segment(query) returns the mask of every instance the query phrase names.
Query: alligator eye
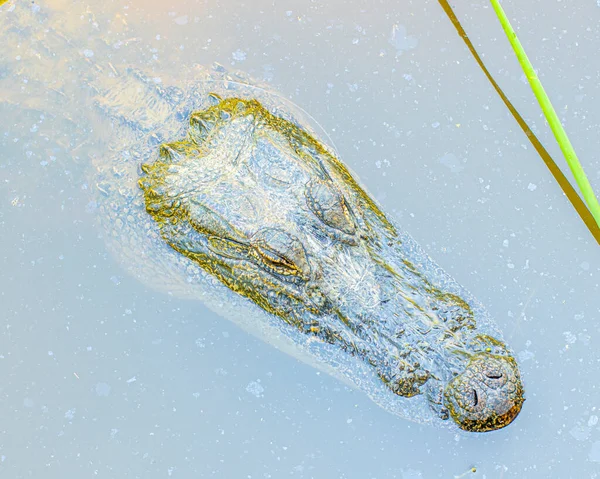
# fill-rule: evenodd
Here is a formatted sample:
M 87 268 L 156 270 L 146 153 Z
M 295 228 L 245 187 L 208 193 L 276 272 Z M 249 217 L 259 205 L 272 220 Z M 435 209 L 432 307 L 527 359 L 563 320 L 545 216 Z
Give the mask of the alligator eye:
M 264 263 L 271 267 L 279 270 L 283 274 L 295 274 L 298 269 L 295 264 L 288 259 L 280 255 L 276 252 L 262 246 L 256 246 L 256 249 L 261 258 Z
M 331 227 L 350 235 L 354 234 L 356 230 L 355 225 L 352 219 L 350 210 L 342 194 L 334 186 L 322 181 L 312 181 L 307 185 L 306 194 L 307 204 L 311 210 L 322 222 Z
M 251 242 L 254 252 L 254 256 L 265 270 L 287 276 L 295 276 L 303 279 L 308 280 L 310 276 L 310 269 L 304 248 L 297 238 L 281 230 L 270 228 L 266 228 L 259 231 L 252 237 Z

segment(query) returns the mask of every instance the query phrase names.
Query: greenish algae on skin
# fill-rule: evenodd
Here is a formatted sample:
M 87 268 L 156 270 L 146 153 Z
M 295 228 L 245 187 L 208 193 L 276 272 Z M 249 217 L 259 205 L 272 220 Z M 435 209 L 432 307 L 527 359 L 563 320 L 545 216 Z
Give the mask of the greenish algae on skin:
M 403 252 L 396 228 L 352 176 L 346 167 L 308 132 L 292 122 L 272 114 L 257 101 L 238 98 L 216 99 L 218 104 L 192 114 L 187 138 L 162 145 L 157 161 L 144 164 L 140 183 L 148 213 L 154 218 L 166 243 L 235 292 L 302 332 L 364 360 L 392 392 L 403 397 L 423 396 L 440 419 L 452 418 L 460 428 L 476 433 L 502 428 L 514 420 L 524 401 L 518 366 L 503 343 L 478 331 L 471 309 L 463 299 L 431 284 Z

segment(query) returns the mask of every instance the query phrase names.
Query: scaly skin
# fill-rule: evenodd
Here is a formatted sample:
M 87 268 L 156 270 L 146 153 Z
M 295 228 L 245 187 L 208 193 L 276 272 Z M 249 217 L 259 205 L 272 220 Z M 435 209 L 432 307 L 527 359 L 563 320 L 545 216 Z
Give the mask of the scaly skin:
M 108 247 L 133 275 L 154 288 L 209 302 L 232 303 L 235 311 L 226 315 L 251 332 L 299 357 L 360 388 L 387 410 L 424 423 L 451 417 L 460 428 L 472 431 L 494 430 L 510 423 L 521 409 L 523 394 L 518 368 L 506 346 L 489 336 L 485 321 L 473 311 L 473 303 L 446 283 L 448 278 L 399 232 L 339 160 L 303 126 L 296 108 L 242 76 L 217 69 L 191 68 L 188 81 L 170 81 L 168 72 L 141 72 L 115 62 L 118 45 L 126 46 L 131 58 L 143 58 L 143 48 L 134 53 L 135 37 L 122 17 L 114 16 L 109 33 L 97 28 L 105 24 L 84 6 L 63 0 L 47 3 L 10 2 L 0 8 L 3 41 L 0 45 L 0 104 L 44 113 L 49 119 L 46 134 L 66 151 L 94 163 L 90 177 L 98 219 Z M 159 143 L 163 143 L 158 160 L 145 166 L 140 191 L 136 185 L 139 163 L 146 162 Z M 218 281 L 272 315 L 260 315 L 225 288 L 212 287 Z M 180 136 L 181 127 L 194 109 L 187 139 L 166 143 Z M 365 366 L 339 358 L 336 347 L 364 361 Z M 215 97 L 212 108 L 207 99 L 210 91 L 218 91 L 226 100 Z M 429 403 L 431 410 L 421 410 L 419 400 Z M 327 347 L 313 348 L 307 337 Z
M 482 432 L 504 427 L 516 417 L 524 400 L 518 366 L 502 342 L 479 333 L 470 306 L 458 296 L 442 290 L 425 278 L 404 251 L 394 226 L 352 176 L 345 166 L 304 129 L 267 111 L 257 100 L 215 98 L 216 105 L 192 114 L 187 138 L 161 146 L 159 158 L 142 166 L 144 174 L 139 182 L 148 212 L 158 224 L 164 242 L 236 292 L 305 333 L 337 346 L 366 362 L 396 395 L 408 397 L 423 394 L 441 418 L 451 417 L 462 430 Z

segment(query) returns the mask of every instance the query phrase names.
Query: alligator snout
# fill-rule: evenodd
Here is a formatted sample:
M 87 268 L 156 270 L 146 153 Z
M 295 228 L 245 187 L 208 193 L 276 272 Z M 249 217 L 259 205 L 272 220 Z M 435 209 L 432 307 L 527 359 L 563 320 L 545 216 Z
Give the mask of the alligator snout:
M 523 389 L 517 365 L 512 357 L 483 352 L 472 355 L 464 371 L 449 382 L 444 391 L 444 403 L 453 419 L 461 429 L 473 432 L 484 432 L 503 428 L 512 422 L 519 413 L 524 402 Z

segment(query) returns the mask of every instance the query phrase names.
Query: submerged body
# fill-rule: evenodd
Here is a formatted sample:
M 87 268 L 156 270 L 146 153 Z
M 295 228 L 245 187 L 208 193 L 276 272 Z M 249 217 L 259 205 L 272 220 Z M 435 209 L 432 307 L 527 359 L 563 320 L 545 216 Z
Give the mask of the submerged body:
M 217 69 L 194 69 L 190 81 L 170 81 L 166 75 L 144 74 L 111 62 L 112 49 L 101 63 L 104 40 L 97 43 L 93 62 L 67 35 L 78 31 L 75 26 L 61 32 L 48 28 L 49 11 L 20 3 L 3 7 L 0 16 L 7 41 L 19 37 L 19 61 L 6 62 L 0 76 L 0 89 L 7 86 L 14 75 L 27 77 L 27 89 L 12 92 L 12 102 L 66 119 L 51 132 L 71 127 L 84 141 L 71 141 L 64 149 L 92 156 L 98 218 L 105 231 L 107 245 L 136 277 L 152 286 L 188 298 L 198 299 L 259 337 L 357 387 L 390 412 L 421 422 L 456 425 L 468 431 L 488 431 L 508 425 L 522 408 L 523 391 L 516 362 L 479 305 L 429 259 L 417 245 L 388 219 L 339 159 L 315 135 L 299 110 L 276 94 L 251 85 L 246 78 Z M 74 90 L 85 88 L 90 101 L 85 106 L 67 103 Z M 68 63 L 59 59 L 52 51 L 69 47 L 73 54 Z M 90 117 L 105 123 L 105 128 L 89 129 Z

